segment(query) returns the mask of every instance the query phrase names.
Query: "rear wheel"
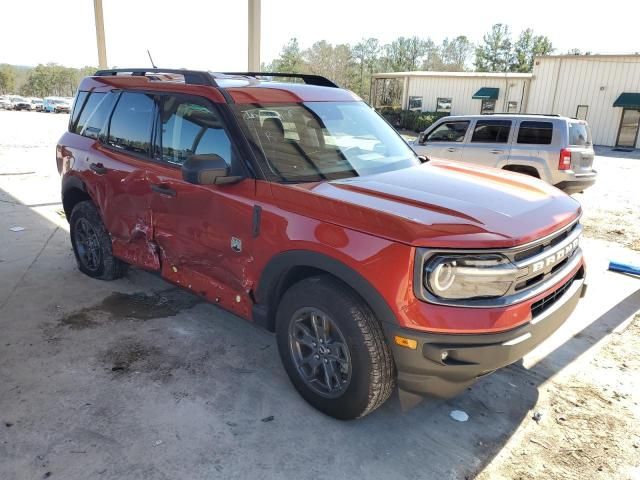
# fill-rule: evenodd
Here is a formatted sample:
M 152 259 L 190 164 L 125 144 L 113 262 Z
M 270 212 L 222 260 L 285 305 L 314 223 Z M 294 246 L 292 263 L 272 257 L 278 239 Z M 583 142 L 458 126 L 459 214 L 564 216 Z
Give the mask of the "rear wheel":
M 89 276 L 104 280 L 112 280 L 122 277 L 126 272 L 127 264 L 113 256 L 111 239 L 93 203 L 89 201 L 82 201 L 75 205 L 70 216 L 70 235 L 73 248 L 79 270 Z
M 395 373 L 392 355 L 381 327 L 366 303 L 347 286 L 330 276 L 317 276 L 303 280 L 289 288 L 282 298 L 277 312 L 276 329 L 279 353 L 284 366 L 294 386 L 305 400 L 317 409 L 335 418 L 346 420 L 361 417 L 373 411 L 387 400 L 395 385 Z

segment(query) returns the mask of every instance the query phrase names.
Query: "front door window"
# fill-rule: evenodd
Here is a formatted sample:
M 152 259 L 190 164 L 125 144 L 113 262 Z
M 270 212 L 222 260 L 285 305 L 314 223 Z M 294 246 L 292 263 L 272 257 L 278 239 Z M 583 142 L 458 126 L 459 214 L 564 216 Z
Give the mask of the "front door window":
M 637 140 L 637 139 L 640 122 L 640 110 L 636 109 L 624 109 L 623 112 L 618 136 L 617 147 L 634 148 Z

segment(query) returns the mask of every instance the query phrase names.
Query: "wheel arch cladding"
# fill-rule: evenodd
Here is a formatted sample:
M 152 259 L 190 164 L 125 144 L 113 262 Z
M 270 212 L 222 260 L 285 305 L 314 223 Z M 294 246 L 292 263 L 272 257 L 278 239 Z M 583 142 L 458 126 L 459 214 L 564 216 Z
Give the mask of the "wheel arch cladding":
M 275 314 L 281 297 L 290 286 L 305 278 L 316 275 L 329 274 L 352 288 L 368 305 L 379 320 L 386 323 L 398 323 L 391 309 L 382 296 L 369 281 L 350 267 L 336 259 L 321 253 L 304 250 L 293 250 L 278 254 L 269 261 L 263 270 L 259 280 L 256 292 L 256 303 L 253 314 L 254 321 L 270 331 L 275 331 Z
M 81 180 L 75 177 L 68 177 L 63 180 L 62 187 L 62 199 L 63 207 L 67 220 L 69 220 L 73 209 L 76 204 L 82 201 L 88 200 L 93 202 L 93 200 L 87 192 L 85 186 Z

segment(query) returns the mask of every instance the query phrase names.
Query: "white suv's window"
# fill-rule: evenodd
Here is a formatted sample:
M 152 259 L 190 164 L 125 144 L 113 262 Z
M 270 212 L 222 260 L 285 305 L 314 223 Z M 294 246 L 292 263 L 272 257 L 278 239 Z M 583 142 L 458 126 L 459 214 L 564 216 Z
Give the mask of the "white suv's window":
M 508 120 L 478 120 L 475 126 L 471 142 L 484 143 L 507 143 L 509 138 L 509 134 L 512 122 Z
M 591 137 L 590 132 L 588 127 L 586 123 L 569 122 L 569 144 L 573 146 L 584 146 L 591 145 Z
M 553 125 L 551 122 L 530 121 L 524 121 L 520 123 L 517 140 L 517 144 L 530 144 L 547 145 L 552 143 Z
M 453 121 L 451 122 L 446 122 L 437 127 L 434 131 L 430 133 L 426 139 L 429 142 L 463 142 L 467 130 L 469 126 L 469 121 Z

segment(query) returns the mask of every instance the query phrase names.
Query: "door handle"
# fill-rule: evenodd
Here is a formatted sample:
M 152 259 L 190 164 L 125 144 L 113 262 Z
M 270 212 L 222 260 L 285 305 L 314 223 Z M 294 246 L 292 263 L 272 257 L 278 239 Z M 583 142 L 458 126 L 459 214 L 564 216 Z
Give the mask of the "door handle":
M 457 152 L 458 150 L 457 148 L 453 147 L 448 147 L 447 150 L 449 152 Z
M 492 152 L 490 153 L 495 154 L 499 154 L 504 153 L 504 150 L 495 149 L 490 151 Z
M 177 193 L 176 191 L 170 188 L 166 185 L 160 184 L 161 185 L 152 184 L 151 186 L 151 190 L 162 195 L 164 195 L 170 197 L 176 197 Z
M 92 171 L 99 175 L 103 175 L 107 173 L 107 168 L 101 163 L 92 163 L 88 166 Z

